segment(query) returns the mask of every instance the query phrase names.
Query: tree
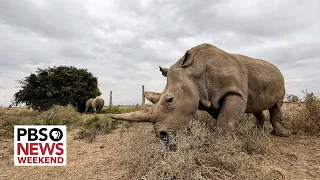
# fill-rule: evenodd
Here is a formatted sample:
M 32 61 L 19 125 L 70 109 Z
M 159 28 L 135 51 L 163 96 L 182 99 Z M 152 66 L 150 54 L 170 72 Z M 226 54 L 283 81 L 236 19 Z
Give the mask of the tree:
M 85 69 L 78 69 L 72 66 L 69 67 L 65 66 L 60 66 L 56 67 L 44 69 L 39 69 L 34 73 L 27 77 L 22 80 L 18 81 L 21 86 L 21 88 L 18 92 L 14 94 L 14 97 L 12 101 L 14 105 L 24 103 L 28 106 L 36 110 L 46 110 L 50 108 L 54 105 L 58 105 L 63 106 L 70 105 L 78 108 L 79 112 L 83 112 L 85 108 L 85 103 L 87 99 L 102 95 L 98 88 L 97 78 Z
M 287 102 L 292 103 L 298 103 L 300 101 L 299 97 L 295 95 L 289 94 L 288 96 L 287 94 L 286 100 L 287 98 Z
M 305 97 L 304 98 L 304 102 L 308 104 L 313 103 L 315 100 L 316 102 L 317 96 L 312 92 L 308 92 L 307 90 L 305 91 L 301 91 L 304 93 Z
M 311 110 L 310 109 L 315 107 L 314 104 L 314 102 L 315 104 L 317 100 L 317 96 L 312 92 L 308 92 L 306 89 L 305 91 L 301 91 L 303 92 L 305 96 L 304 99 L 304 103 L 306 104 L 307 108 L 307 109 Z

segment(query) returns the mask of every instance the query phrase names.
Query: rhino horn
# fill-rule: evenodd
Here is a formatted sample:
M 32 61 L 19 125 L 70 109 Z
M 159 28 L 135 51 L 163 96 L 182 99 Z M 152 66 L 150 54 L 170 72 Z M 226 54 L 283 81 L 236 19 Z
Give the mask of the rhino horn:
M 121 120 L 137 122 L 152 122 L 153 118 L 151 113 L 149 112 L 136 111 L 134 112 L 119 114 L 111 114 L 110 116 L 112 119 Z

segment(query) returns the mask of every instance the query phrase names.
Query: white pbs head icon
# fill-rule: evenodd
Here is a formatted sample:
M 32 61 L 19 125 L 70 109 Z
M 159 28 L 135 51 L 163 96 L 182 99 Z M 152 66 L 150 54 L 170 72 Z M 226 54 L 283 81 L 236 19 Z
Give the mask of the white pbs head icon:
M 59 131 L 52 131 L 52 137 L 53 135 L 54 139 L 58 139 L 60 135 L 61 135 Z
M 60 141 L 62 139 L 63 135 L 62 131 L 60 131 L 62 130 L 58 128 L 54 128 L 50 131 L 49 135 L 51 140 L 54 141 Z

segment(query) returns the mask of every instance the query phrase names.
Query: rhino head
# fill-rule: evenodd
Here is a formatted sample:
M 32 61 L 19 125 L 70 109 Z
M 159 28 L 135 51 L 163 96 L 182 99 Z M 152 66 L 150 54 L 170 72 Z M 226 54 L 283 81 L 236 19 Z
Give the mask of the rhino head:
M 146 98 L 154 104 L 152 107 L 145 111 L 139 111 L 121 114 L 112 114 L 110 117 L 114 119 L 141 122 L 149 122 L 153 124 L 156 133 L 160 139 L 165 140 L 170 135 L 174 134 L 175 131 L 186 126 L 188 123 L 195 115 L 199 106 L 200 96 L 199 86 L 203 83 L 197 76 L 200 76 L 196 73 L 201 71 L 199 69 L 204 67 L 199 66 L 190 68 L 193 60 L 193 54 L 189 50 L 180 60 L 169 68 L 170 69 L 160 67 L 160 70 L 163 76 L 167 78 L 167 83 L 165 88 L 162 93 L 146 92 L 145 93 Z

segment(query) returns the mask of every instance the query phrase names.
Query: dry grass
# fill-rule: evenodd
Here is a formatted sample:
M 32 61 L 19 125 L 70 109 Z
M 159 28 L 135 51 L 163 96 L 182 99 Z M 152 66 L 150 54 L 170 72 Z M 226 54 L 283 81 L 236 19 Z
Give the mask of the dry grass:
M 106 115 L 100 114 L 96 115 L 92 114 L 88 115 L 78 113 L 73 107 L 64 107 L 54 106 L 53 108 L 47 111 L 41 112 L 33 111 L 27 108 L 6 109 L 2 108 L 0 110 L 0 136 L 5 137 L 13 137 L 13 129 L 14 125 L 67 125 L 68 130 L 73 129 L 81 129 L 77 132 L 80 134 L 74 138 L 79 139 L 85 139 L 91 142 L 97 134 L 106 134 L 117 128 L 119 124 L 129 124 L 118 121 L 114 121 Z
M 293 165 L 297 166 L 298 160 L 308 157 L 308 161 L 300 161 L 299 167 L 307 172 L 311 169 L 305 163 L 313 164 L 319 162 L 318 154 L 298 154 L 305 151 L 293 152 L 289 147 L 297 148 L 293 141 L 300 136 L 304 138 L 299 147 L 304 149 L 306 145 L 313 147 L 312 151 L 317 152 L 320 148 L 312 143 L 308 144 L 305 135 L 319 135 L 320 102 L 316 100 L 302 105 L 285 105 L 284 110 L 284 118 L 286 125 L 296 136 L 288 138 L 279 138 L 279 143 L 275 145 L 277 137 L 270 135 L 271 128 L 270 123 L 266 122 L 265 130 L 261 132 L 254 128 L 254 119 L 252 115 L 243 115 L 242 121 L 238 123 L 235 134 L 231 136 L 224 136 L 215 129 L 215 120 L 207 113 L 199 111 L 196 119 L 189 123 L 189 127 L 178 132 L 173 142 L 167 143 L 160 142 L 154 135 L 151 126 L 141 126 L 134 123 L 125 123 L 112 120 L 104 114 L 95 115 L 91 114 L 87 115 L 79 114 L 69 107 L 65 108 L 55 107 L 48 111 L 40 113 L 31 111 L 27 109 L 12 110 L 0 109 L 0 136 L 12 137 L 13 124 L 65 124 L 72 129 L 76 129 L 73 138 L 75 147 L 77 139 L 85 139 L 92 144 L 97 143 L 96 136 L 108 138 L 116 136 L 113 143 L 121 145 L 122 149 L 99 144 L 106 152 L 109 148 L 120 157 L 109 156 L 115 159 L 113 163 L 120 167 L 109 167 L 115 169 L 127 169 L 120 179 L 220 179 L 285 179 L 284 169 L 275 168 L 277 163 L 283 163 L 282 167 L 294 174 L 296 170 L 292 169 Z M 119 111 L 126 112 L 140 109 L 135 107 L 127 109 L 110 109 L 105 111 L 114 113 Z M 312 173 L 316 172 L 317 166 L 313 166 Z M 74 148 L 75 153 L 80 151 Z M 313 177 L 312 174 L 306 177 Z M 98 150 L 90 149 L 95 152 Z M 299 177 L 307 176 L 304 174 Z M 78 141 L 82 143 L 87 141 Z
M 270 135 L 263 132 L 258 132 L 253 129 L 247 129 L 248 125 L 239 124 L 241 127 L 236 136 L 223 136 L 217 131 L 211 131 L 205 123 L 195 120 L 190 123 L 189 128 L 180 131 L 172 142 L 168 144 L 161 142 L 154 138 L 147 139 L 143 138 L 135 137 L 136 145 L 130 149 L 131 154 L 127 155 L 128 167 L 132 172 L 128 175 L 131 179 L 265 179 L 268 175 L 264 169 L 260 168 L 259 163 L 256 159 L 257 156 L 262 158 L 270 151 Z M 202 117 L 207 115 L 200 115 Z M 142 145 L 149 144 L 146 146 Z
M 104 107 L 101 111 L 101 113 L 106 114 L 108 113 L 113 114 L 121 113 L 120 107 L 116 106 L 112 107 Z
M 20 108 L 8 110 L 3 108 L 0 108 L 0 136 L 3 137 L 13 137 L 13 130 L 14 125 L 18 125 L 23 124 L 27 125 L 30 124 L 40 124 L 36 121 L 38 120 L 35 118 L 39 113 L 35 112 L 36 111 L 29 110 L 26 108 Z
M 232 136 L 222 136 L 218 131 L 214 130 L 215 120 L 207 113 L 199 111 L 197 116 L 197 120 L 193 121 L 188 128 L 179 132 L 173 142 L 169 144 L 162 143 L 154 138 L 150 139 L 145 139 L 137 137 L 135 139 L 137 146 L 132 146 L 131 152 L 128 156 L 129 166 L 128 167 L 131 171 L 129 177 L 133 179 L 285 179 L 284 175 L 280 170 L 267 167 L 260 162 L 266 159 L 272 159 L 271 155 L 279 153 L 273 147 L 271 138 L 275 137 L 270 134 L 272 128 L 269 122 L 266 122 L 265 130 L 261 132 L 254 128 L 254 124 L 255 118 L 251 115 L 244 115 L 241 122 L 237 124 L 236 133 Z M 291 109 L 287 107 L 284 110 L 284 120 L 285 124 L 294 134 L 305 135 L 319 135 L 319 124 L 320 118 L 319 114 L 320 108 L 318 101 L 312 101 L 300 108 Z M 148 144 L 147 147 L 142 145 Z M 268 114 L 266 116 L 268 120 Z
M 27 108 L 17 108 L 8 110 L 0 109 L 0 135 L 6 137 L 13 137 L 13 129 L 14 125 L 69 125 L 66 127 L 71 128 L 77 125 L 80 121 L 80 117 L 73 107 L 62 107 L 56 106 L 51 109 L 47 111 L 41 112 L 33 111 Z
M 300 106 L 297 104 L 292 104 L 286 105 L 284 112 L 284 117 L 286 124 L 286 125 L 292 132 L 292 134 L 305 135 L 314 135 L 319 136 L 320 134 L 320 101 L 316 100 L 306 103 L 300 104 Z
M 126 123 L 111 120 L 104 114 L 79 114 L 69 107 L 65 108 L 56 107 L 48 111 L 40 113 L 31 111 L 27 109 L 20 109 L 12 110 L 0 109 L 0 132 L 5 132 L 0 136 L 12 137 L 13 124 L 67 124 L 69 128 L 68 151 L 68 165 L 64 168 L 51 167 L 30 169 L 22 167 L 19 169 L 13 168 L 11 160 L 7 160 L 2 166 L 6 171 L 4 177 L 22 177 L 26 171 L 30 179 L 39 178 L 48 179 L 68 177 L 70 179 L 82 179 L 86 178 L 107 179 L 201 179 L 295 179 L 305 178 L 310 179 L 318 177 L 320 170 L 317 165 L 320 161 L 318 152 L 320 147 L 315 143 L 319 140 L 303 134 L 310 134 L 310 129 L 315 127 L 305 125 L 310 122 L 316 122 L 317 112 L 317 105 L 313 105 L 306 113 L 307 107 L 300 107 L 303 109 L 292 109 L 288 106 L 284 108 L 285 119 L 289 128 L 296 129 L 299 135 L 288 138 L 279 138 L 270 134 L 271 128 L 270 123 L 266 122 L 265 130 L 261 133 L 253 127 L 254 119 L 252 115 L 243 115 L 242 121 L 238 123 L 236 133 L 232 136 L 223 136 L 215 128 L 215 120 L 205 112 L 199 111 L 196 119 L 189 124 L 189 128 L 180 131 L 172 142 L 168 144 L 159 141 L 155 136 L 151 125 L 146 124 Z M 0 149 L 0 157 L 3 161 L 12 157 L 13 152 L 9 151 L 4 154 Z M 297 123 L 293 112 L 297 116 L 301 117 L 304 121 Z M 134 108 L 123 110 L 120 111 L 132 111 Z M 291 125 L 300 123 L 300 127 Z M 311 131 L 318 135 L 319 131 Z M 308 116 L 303 116 L 303 111 Z M 304 151 L 307 147 L 310 151 Z M 86 139 L 80 141 L 77 139 Z
M 88 141 L 88 142 L 92 142 L 98 134 L 106 134 L 110 133 L 121 125 L 122 126 L 127 127 L 129 123 L 124 122 L 120 121 L 116 121 L 109 118 L 108 116 L 104 115 L 84 115 L 86 116 L 82 116 L 82 120 L 77 127 L 79 129 L 75 134 L 74 139 L 84 139 Z

